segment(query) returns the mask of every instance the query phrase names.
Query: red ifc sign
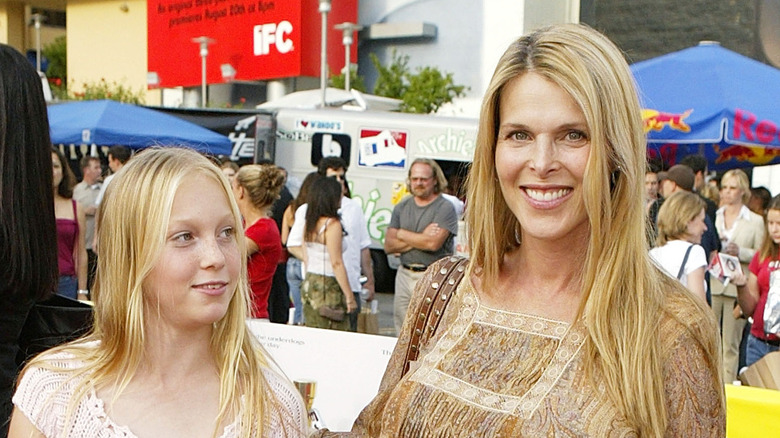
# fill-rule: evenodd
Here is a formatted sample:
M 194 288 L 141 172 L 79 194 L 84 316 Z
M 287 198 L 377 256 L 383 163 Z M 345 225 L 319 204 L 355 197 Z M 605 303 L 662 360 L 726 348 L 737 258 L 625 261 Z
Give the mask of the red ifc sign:
M 208 47 L 206 78 L 209 84 L 226 82 L 221 73 L 221 65 L 230 64 L 236 72 L 235 80 L 268 80 L 301 76 L 320 77 L 320 50 L 321 16 L 318 10 L 319 0 L 148 0 L 148 71 L 156 73 L 161 87 L 196 86 L 201 84 L 201 58 L 199 44 L 191 41 L 204 35 L 214 41 Z M 328 67 L 331 74 L 336 74 L 343 68 L 345 56 L 341 30 L 332 29 L 335 24 L 346 22 L 357 22 L 357 0 L 339 0 L 332 3 L 332 9 L 328 16 Z M 351 60 L 357 57 L 357 44 L 352 44 Z

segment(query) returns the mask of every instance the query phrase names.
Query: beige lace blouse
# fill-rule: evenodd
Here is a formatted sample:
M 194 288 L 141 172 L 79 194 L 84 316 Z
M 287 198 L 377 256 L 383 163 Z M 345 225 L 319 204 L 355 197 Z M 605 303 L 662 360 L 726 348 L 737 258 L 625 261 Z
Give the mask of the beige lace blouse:
M 586 377 L 583 368 L 583 346 L 586 334 L 582 321 L 573 324 L 489 308 L 481 303 L 468 278 L 463 280 L 453 301 L 449 304 L 435 336 L 421 351 L 420 358 L 401 379 L 406 347 L 412 327 L 407 320 L 380 386 L 379 394 L 361 413 L 349 436 L 410 437 L 511 437 L 526 436 L 573 437 L 577 436 L 610 437 L 638 436 L 607 397 L 601 376 Z M 677 320 L 698 317 L 696 309 L 679 308 L 658 323 L 666 359 L 664 368 L 669 418 L 668 436 L 725 436 L 723 391 L 715 364 L 708 363 L 698 343 Z M 415 309 L 423 295 L 420 288 L 431 287 L 431 273 L 438 269 L 438 264 L 420 282 L 409 309 Z M 684 306 L 684 300 L 674 306 Z

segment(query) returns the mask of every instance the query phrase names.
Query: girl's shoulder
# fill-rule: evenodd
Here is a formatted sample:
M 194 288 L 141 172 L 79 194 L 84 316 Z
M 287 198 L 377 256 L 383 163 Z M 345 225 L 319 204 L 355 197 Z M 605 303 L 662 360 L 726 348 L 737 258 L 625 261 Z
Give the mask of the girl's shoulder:
M 53 352 L 44 352 L 32 362 L 24 371 L 20 378 L 12 400 L 15 406 L 40 430 L 47 436 L 55 436 L 63 426 L 62 422 L 73 398 L 88 380 L 87 376 L 83 373 L 85 362 L 72 352 L 64 349 Z

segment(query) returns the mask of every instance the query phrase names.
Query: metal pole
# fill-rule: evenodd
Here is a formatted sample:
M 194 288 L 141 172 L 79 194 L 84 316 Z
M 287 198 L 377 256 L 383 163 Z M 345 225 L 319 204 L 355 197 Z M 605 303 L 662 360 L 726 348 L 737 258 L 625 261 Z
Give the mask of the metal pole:
M 321 28 L 321 78 L 320 82 L 321 94 L 321 106 L 325 108 L 326 102 L 327 72 L 327 15 L 331 8 L 330 0 L 320 0 L 319 7 L 319 11 L 322 15 Z
M 345 90 L 350 91 L 350 69 L 351 71 L 350 64 L 350 50 L 351 36 L 349 43 L 344 39 L 345 51 Z
M 334 28 L 343 31 L 343 35 L 342 42 L 345 47 L 345 89 L 350 91 L 350 79 L 351 71 L 350 66 L 351 54 L 350 47 L 353 42 L 353 32 L 361 29 L 364 27 L 347 21 L 334 26 Z
M 205 36 L 200 36 L 192 39 L 191 41 L 199 44 L 199 54 L 201 58 L 201 106 L 205 108 L 208 102 L 207 95 L 207 67 L 208 45 L 216 41 Z
M 41 71 L 41 24 L 45 17 L 39 13 L 31 15 L 36 33 L 36 67 L 38 71 Z
M 201 88 L 202 98 L 201 100 L 203 109 L 207 106 L 207 62 L 208 50 L 205 44 L 201 43 L 200 53 L 201 59 L 201 71 L 202 81 Z

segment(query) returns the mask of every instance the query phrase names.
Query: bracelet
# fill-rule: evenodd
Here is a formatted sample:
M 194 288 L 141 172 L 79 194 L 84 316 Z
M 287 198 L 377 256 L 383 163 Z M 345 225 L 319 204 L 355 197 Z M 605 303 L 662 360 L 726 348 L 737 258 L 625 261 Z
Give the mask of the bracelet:
M 80 294 L 87 295 L 88 297 L 89 291 L 85 289 L 80 289 L 82 290 L 78 290 L 77 294 L 82 295 Z

